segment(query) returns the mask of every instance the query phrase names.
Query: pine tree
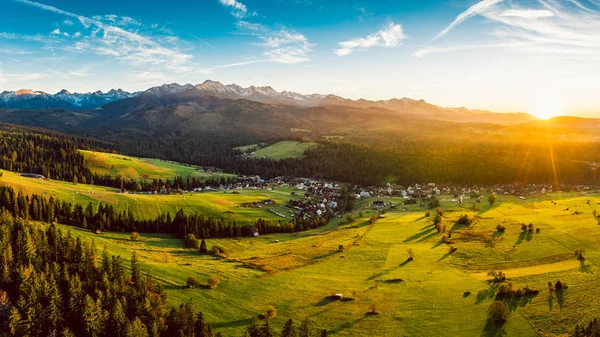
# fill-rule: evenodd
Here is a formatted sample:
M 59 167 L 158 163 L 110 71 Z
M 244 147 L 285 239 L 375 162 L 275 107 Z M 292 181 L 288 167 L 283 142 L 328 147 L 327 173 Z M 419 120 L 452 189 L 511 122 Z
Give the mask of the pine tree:
M 298 331 L 298 337 L 309 337 L 311 336 L 310 331 L 310 323 L 308 319 L 305 319 L 301 324 Z
M 137 317 L 129 324 L 128 324 L 126 329 L 125 330 L 125 337 L 149 337 L 147 328 L 141 320 Z
M 292 319 L 289 319 L 285 324 L 281 333 L 281 337 L 296 337 L 296 330 Z
M 261 337 L 273 337 L 275 336 L 269 322 L 269 321 L 268 317 L 265 321 L 265 323 L 260 329 Z
M 208 249 L 206 243 L 204 239 L 202 239 L 201 242 L 199 250 L 199 252 L 204 254 L 207 253 L 208 253 Z
M 142 281 L 141 272 L 136 252 L 134 250 L 132 254 L 131 265 L 131 271 L 132 269 L 131 276 L 131 280 L 134 284 L 139 286 L 141 281 Z
M 246 333 L 247 337 L 262 337 L 262 334 L 261 329 L 256 318 L 253 318 L 248 326 L 246 330 Z

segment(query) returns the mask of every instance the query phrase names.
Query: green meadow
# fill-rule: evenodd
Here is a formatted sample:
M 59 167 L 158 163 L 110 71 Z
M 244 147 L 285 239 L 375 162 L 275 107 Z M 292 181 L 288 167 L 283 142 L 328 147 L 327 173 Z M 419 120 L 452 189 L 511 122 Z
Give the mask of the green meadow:
M 182 164 L 158 159 L 146 158 L 138 158 L 114 153 L 110 153 L 80 150 L 91 170 L 96 173 L 101 174 L 108 174 L 114 176 L 118 175 L 132 180 L 155 179 L 172 179 L 177 176 L 186 177 L 188 176 L 203 179 L 218 177 L 232 177 L 233 175 L 218 172 L 208 173 L 198 166 Z
M 337 218 L 325 227 L 301 233 L 268 235 L 252 238 L 207 240 L 208 246 L 219 245 L 227 251 L 228 258 L 215 258 L 183 247 L 182 241 L 167 235 L 143 235 L 139 242 L 130 241 L 127 233 L 94 233 L 74 228 L 69 229 L 86 240 L 94 240 L 99 249 L 106 244 L 110 252 L 128 260 L 132 251 L 139 253 L 144 270 L 153 274 L 165 287 L 171 305 L 191 300 L 202 310 L 215 329 L 227 336 L 240 336 L 249 319 L 262 313 L 267 306 L 275 306 L 277 314 L 270 323 L 279 329 L 289 317 L 297 321 L 308 318 L 315 328 L 327 329 L 331 336 L 565 336 L 572 333 L 575 325 L 600 314 L 596 301 L 600 294 L 600 227 L 592 212 L 600 206 L 600 196 L 564 193 L 537 196 L 523 200 L 509 196 L 499 196 L 495 206 L 468 201 L 465 205 L 454 204 L 449 196 L 440 196 L 446 233 L 437 233 L 433 225 L 434 211 L 425 217 L 425 209 L 415 205 L 388 212 L 372 226 L 367 220 L 376 213 L 367 206 L 375 199 L 358 201 L 352 222 Z M 488 281 L 487 272 L 491 270 L 504 270 L 510 282 L 520 287 L 528 286 L 540 290 L 538 294 L 508 302 L 511 312 L 504 325 L 488 324 L 487 311 L 494 298 L 498 285 Z M 221 281 L 216 289 L 186 289 L 187 276 L 195 276 L 204 283 L 213 274 Z M 549 292 L 547 284 L 558 280 L 568 283 L 569 288 L 559 295 Z M 464 213 L 475 219 L 471 225 L 461 225 L 456 221 Z M 540 232 L 521 231 L 521 223 L 532 223 Z M 586 260 L 578 261 L 572 253 L 577 249 L 584 249 Z M 349 301 L 331 300 L 330 295 L 338 293 L 353 299 Z M 451 229 L 452 244 L 443 243 L 442 239 Z M 499 223 L 507 228 L 503 233 L 495 230 Z M 414 252 L 414 260 L 408 261 L 408 248 Z M 368 314 L 374 304 L 378 315 Z M 9 182 L 6 171 L 2 181 Z M 199 199 L 211 196 L 203 193 Z M 450 252 L 451 245 L 459 249 Z
M 208 217 L 221 218 L 237 221 L 254 221 L 260 218 L 272 220 L 291 220 L 290 213 L 285 206 L 290 199 L 296 197 L 291 195 L 291 188 L 282 188 L 271 190 L 244 190 L 234 193 L 230 190 L 226 193 L 220 191 L 171 195 L 125 194 L 121 193 L 119 189 L 101 186 L 81 184 L 75 185 L 71 183 L 55 180 L 44 180 L 22 177 L 13 172 L 0 170 L 3 174 L 1 182 L 10 185 L 26 194 L 38 194 L 48 197 L 53 196 L 57 198 L 86 205 L 90 202 L 95 205 L 101 202 L 111 204 L 119 210 L 131 209 L 134 215 L 142 219 L 153 219 L 163 212 L 171 212 L 173 216 L 180 208 L 186 212 L 202 214 Z M 260 207 L 247 207 L 249 203 L 260 202 L 270 198 L 275 201 L 274 205 Z M 285 219 L 269 211 L 273 210 L 286 215 Z
M 288 158 L 297 158 L 303 155 L 305 151 L 312 147 L 318 146 L 313 142 L 284 141 L 280 141 L 267 147 L 261 148 L 255 151 L 253 155 L 250 156 L 253 158 L 267 158 L 275 160 L 283 159 Z M 247 148 L 246 146 L 241 148 Z

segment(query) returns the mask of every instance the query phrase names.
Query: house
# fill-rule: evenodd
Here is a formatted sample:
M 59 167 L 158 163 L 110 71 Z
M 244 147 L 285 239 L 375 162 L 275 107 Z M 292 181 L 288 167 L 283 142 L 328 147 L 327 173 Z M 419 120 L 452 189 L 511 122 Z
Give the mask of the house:
M 384 201 L 380 201 L 378 200 L 379 201 L 374 201 L 372 207 L 374 208 L 372 209 L 376 209 L 383 208 L 385 206 L 385 202 Z
M 337 294 L 335 294 L 331 296 L 332 299 L 337 300 L 341 300 L 343 298 L 343 294 L 339 293 Z
M 31 173 L 21 173 L 20 176 L 29 178 L 46 179 L 43 175 Z
M 371 194 L 370 193 L 366 191 L 361 191 L 363 192 L 359 192 L 361 193 L 359 194 L 361 198 L 367 198 L 371 196 Z
M 253 235 L 254 237 L 258 237 L 259 235 L 259 233 L 258 232 L 254 232 Z

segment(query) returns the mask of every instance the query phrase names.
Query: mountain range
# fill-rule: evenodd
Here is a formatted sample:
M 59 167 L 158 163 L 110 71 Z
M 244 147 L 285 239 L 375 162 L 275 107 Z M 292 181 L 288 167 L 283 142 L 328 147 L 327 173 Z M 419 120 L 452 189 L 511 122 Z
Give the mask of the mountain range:
M 65 89 L 55 94 L 51 94 L 40 91 L 34 91 L 30 89 L 23 89 L 16 91 L 5 91 L 0 94 L 0 108 L 19 109 L 49 109 L 56 108 L 67 109 L 88 110 L 95 109 L 105 104 L 119 100 L 136 96 L 140 93 L 130 93 L 120 89 L 116 90 L 114 89 L 105 93 L 99 91 L 88 93 L 72 93 Z
M 245 100 L 271 105 L 281 105 L 306 108 L 339 106 L 360 109 L 378 108 L 421 117 L 452 121 L 473 122 L 481 122 L 499 124 L 523 123 L 535 120 L 533 116 L 523 113 L 500 113 L 462 108 L 444 108 L 419 100 L 407 98 L 374 101 L 362 99 L 353 100 L 334 95 L 313 94 L 305 95 L 288 91 L 279 92 L 268 86 L 252 86 L 245 88 L 235 84 L 224 85 L 220 82 L 208 80 L 198 85 L 187 84 L 183 85 L 175 83 L 153 87 L 145 91 L 132 93 L 117 89 L 104 93 L 100 91 L 89 93 L 71 93 L 66 90 L 53 94 L 25 89 L 17 91 L 6 91 L 0 94 L 0 108 L 17 109 L 55 109 L 90 110 L 99 109 L 116 112 L 129 112 L 150 107 L 169 106 L 201 100 L 209 96 L 232 101 Z

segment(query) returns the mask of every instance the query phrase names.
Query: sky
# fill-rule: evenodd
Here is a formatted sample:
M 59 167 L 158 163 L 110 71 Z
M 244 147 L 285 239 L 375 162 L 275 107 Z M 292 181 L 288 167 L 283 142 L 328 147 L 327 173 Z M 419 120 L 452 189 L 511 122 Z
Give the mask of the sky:
M 246 86 L 269 85 L 279 91 L 286 90 L 304 93 L 334 94 L 354 99 L 362 98 L 375 100 L 408 97 L 443 106 L 509 112 L 530 112 L 600 117 L 600 0 L 378 0 L 114 0 L 92 1 L 70 0 L 0 0 L 0 91 L 27 88 L 53 93 L 65 89 L 74 92 L 107 91 L 113 88 L 136 91 L 167 83 L 197 84 L 209 79 Z

